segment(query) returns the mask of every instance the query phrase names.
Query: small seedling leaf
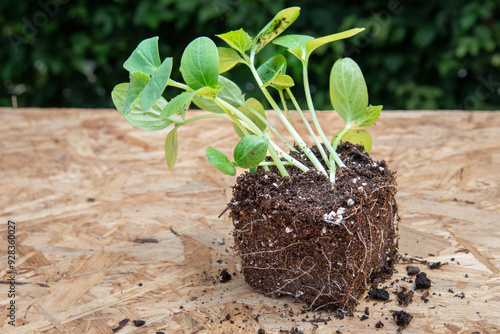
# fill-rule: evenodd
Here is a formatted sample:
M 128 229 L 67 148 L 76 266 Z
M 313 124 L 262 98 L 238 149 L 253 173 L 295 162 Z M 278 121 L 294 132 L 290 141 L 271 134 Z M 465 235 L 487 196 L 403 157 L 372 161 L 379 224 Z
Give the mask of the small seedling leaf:
M 280 74 L 285 73 L 287 64 L 286 59 L 283 55 L 279 54 L 269 59 L 258 68 L 257 72 L 264 84 L 266 86 L 271 83 L 274 78 Z
M 225 174 L 234 176 L 236 174 L 236 170 L 234 166 L 230 161 L 226 155 L 218 150 L 211 147 L 208 147 L 205 152 L 208 162 L 220 171 Z
M 332 42 L 335 41 L 349 38 L 365 30 L 365 28 L 355 28 L 346 31 L 326 36 L 319 38 L 314 39 L 306 42 L 305 46 L 306 50 L 306 58 L 308 58 L 314 50 L 315 50 L 319 47 Z
M 283 90 L 284 89 L 293 87 L 295 84 L 292 77 L 285 75 L 279 74 L 281 75 L 278 75 L 274 78 L 271 81 L 272 86 L 279 90 Z
M 306 51 L 306 43 L 309 41 L 314 40 L 313 36 L 293 34 L 291 35 L 281 36 L 273 40 L 273 44 L 279 45 L 287 48 L 289 52 L 294 55 L 302 61 L 306 60 L 305 59 Z
M 343 135 L 340 141 L 343 142 L 349 142 L 355 144 L 364 146 L 365 150 L 369 153 L 371 151 L 372 145 L 372 140 L 370 135 L 366 130 L 362 129 L 350 129 Z
M 380 116 L 381 111 L 383 107 L 384 106 L 375 106 L 369 105 L 365 111 L 362 117 L 356 120 L 355 121 L 356 126 L 361 127 L 368 127 L 376 124 L 376 122 Z
M 236 165 L 243 168 L 251 168 L 255 167 L 266 158 L 268 145 L 268 141 L 261 137 L 254 135 L 250 135 L 241 139 L 236 146 L 234 150 L 234 157 Z
M 130 83 L 127 88 L 123 107 L 122 114 L 126 115 L 130 110 L 134 104 L 138 101 L 140 95 L 144 88 L 147 84 L 149 80 L 149 76 L 140 72 L 130 73 Z
M 163 62 L 153 74 L 141 93 L 140 107 L 145 110 L 150 108 L 162 95 L 166 87 L 171 74 L 172 66 L 172 57 L 166 58 Z
M 368 104 L 368 96 L 367 87 L 361 70 L 357 64 L 350 58 L 344 58 L 336 61 L 332 69 L 330 77 L 330 94 L 331 102 L 333 107 L 345 122 L 348 126 L 355 120 L 363 116 Z
M 227 71 L 233 68 L 236 64 L 240 63 L 244 63 L 244 61 L 241 57 L 235 50 L 228 48 L 222 47 L 218 47 L 219 61 L 219 74 Z
M 185 114 L 186 110 L 191 102 L 194 96 L 196 95 L 197 91 L 193 91 L 189 92 L 184 92 L 171 99 L 162 111 L 159 118 L 163 119 L 167 118 L 174 114 L 183 115 Z
M 174 127 L 168 134 L 166 137 L 165 144 L 165 156 L 167 165 L 170 171 L 173 171 L 177 159 L 178 149 L 178 142 L 177 127 Z
M 216 45 L 212 40 L 207 37 L 199 37 L 191 42 L 184 51 L 181 60 L 181 73 L 184 80 L 189 87 L 195 90 L 202 88 L 206 86 L 213 88 L 217 88 L 219 69 L 219 57 Z
M 229 46 L 243 54 L 250 48 L 252 41 L 251 37 L 242 29 L 238 29 L 240 30 L 231 31 L 223 34 L 215 35 L 225 41 Z
M 162 97 L 160 97 L 155 104 L 154 104 L 147 110 L 143 110 L 136 104 L 134 104 L 127 114 L 122 114 L 129 123 L 138 128 L 151 131 L 162 130 L 172 123 L 172 121 L 165 119 L 160 119 L 160 114 L 163 109 L 167 105 L 167 101 Z M 112 99 L 116 108 L 119 110 L 123 107 L 127 90 L 130 83 L 123 83 L 114 87 L 112 94 Z
M 300 13 L 300 7 L 291 7 L 283 10 L 278 13 L 259 33 L 252 41 L 251 49 L 255 54 L 259 52 L 262 48 L 288 28 L 292 23 L 296 20 Z
M 123 65 L 124 68 L 131 73 L 136 72 L 141 72 L 148 75 L 152 75 L 157 69 L 160 66 L 161 62 L 159 55 L 158 44 L 158 37 L 157 36 L 145 40 L 139 43 L 139 44 L 128 59 L 127 59 Z

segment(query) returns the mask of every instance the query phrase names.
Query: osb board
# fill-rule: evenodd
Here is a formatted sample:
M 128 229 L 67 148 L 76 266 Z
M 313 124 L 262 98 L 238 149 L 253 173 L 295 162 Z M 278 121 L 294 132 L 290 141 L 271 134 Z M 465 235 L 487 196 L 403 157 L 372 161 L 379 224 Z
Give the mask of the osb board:
M 0 255 L 1 333 L 114 333 L 156 333 L 255 333 L 260 329 L 273 333 L 301 326 L 305 333 L 372 332 L 376 322 L 381 321 L 386 325 L 379 332 L 393 333 L 398 329 L 389 312 L 402 309 L 415 316 L 405 333 L 500 333 L 500 112 L 385 112 L 376 127 L 370 129 L 374 139 L 373 157 L 387 160 L 391 168 L 398 171 L 400 216 L 400 251 L 407 257 L 448 263 L 439 269 L 430 270 L 425 264 L 418 264 L 433 282 L 427 304 L 421 300 L 422 291 L 416 290 L 413 303 L 406 307 L 397 306 L 394 294 L 387 303 L 363 299 L 354 317 L 340 320 L 325 312 L 301 312 L 301 305 L 290 298 L 270 299 L 255 292 L 245 284 L 231 247 L 231 224 L 227 217 L 218 218 L 231 196 L 230 188 L 235 178 L 222 175 L 207 163 L 203 152 L 209 144 L 230 154 L 236 139 L 227 121 L 200 121 L 179 129 L 180 156 L 174 173 L 168 172 L 164 160 L 163 145 L 166 131 L 150 132 L 134 129 L 114 110 L 20 109 L 0 109 Z M 17 244 L 16 327 L 8 326 L 7 269 L 7 219 L 16 221 Z M 335 115 L 326 113 L 319 116 L 334 129 L 340 128 L 341 122 Z M 220 283 L 216 278 L 223 268 L 235 274 L 230 282 Z M 392 281 L 406 276 L 405 263 L 400 263 Z M 367 305 L 370 311 L 369 320 L 359 321 Z M 394 284 L 411 288 L 415 285 L 406 280 Z M 145 326 L 135 327 L 131 321 L 146 320 Z M 125 319 L 131 320 L 120 329 L 118 324 Z M 223 237 L 226 243 L 220 246 L 216 240 Z M 330 318 L 327 322 L 303 321 Z

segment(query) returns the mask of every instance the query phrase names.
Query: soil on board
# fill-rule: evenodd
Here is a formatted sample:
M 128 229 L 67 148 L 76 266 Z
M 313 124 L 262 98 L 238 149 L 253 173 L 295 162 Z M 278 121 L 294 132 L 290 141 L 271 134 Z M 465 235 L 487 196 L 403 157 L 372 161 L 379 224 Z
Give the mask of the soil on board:
M 347 167 L 337 169 L 335 187 L 325 175 L 313 169 L 305 173 L 289 167 L 290 178 L 282 177 L 276 170 L 264 171 L 259 168 L 255 174 L 246 173 L 239 177 L 233 189 L 233 200 L 228 204 L 234 227 L 235 248 L 242 261 L 242 267 L 246 283 L 270 297 L 290 295 L 307 304 L 310 309 L 339 309 L 351 313 L 366 289 L 368 283 L 377 284 L 390 277 L 398 258 L 398 245 L 396 229 L 397 206 L 395 200 L 396 186 L 395 175 L 388 168 L 384 161 L 378 162 L 372 160 L 362 146 L 342 143 L 337 151 Z M 307 160 L 299 153 L 291 153 L 295 158 L 307 164 Z M 313 151 L 319 156 L 317 148 L 313 147 Z

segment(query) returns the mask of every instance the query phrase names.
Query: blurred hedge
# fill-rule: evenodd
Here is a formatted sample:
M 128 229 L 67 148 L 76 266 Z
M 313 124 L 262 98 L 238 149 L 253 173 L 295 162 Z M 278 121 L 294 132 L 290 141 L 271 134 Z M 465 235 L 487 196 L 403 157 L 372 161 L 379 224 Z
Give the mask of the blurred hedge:
M 16 94 L 19 106 L 58 107 L 111 107 L 110 92 L 114 85 L 128 79 L 122 63 L 141 40 L 156 35 L 160 36 L 160 57 L 173 56 L 178 66 L 184 47 L 193 39 L 201 35 L 212 37 L 216 34 L 243 27 L 253 35 L 282 8 L 294 5 L 302 7 L 301 16 L 287 33 L 303 33 L 318 37 L 354 27 L 367 27 L 362 36 L 321 48 L 312 58 L 311 81 L 318 90 L 314 97 L 319 108 L 330 109 L 328 90 L 329 71 L 335 59 L 341 56 L 349 56 L 356 60 L 363 70 L 368 84 L 371 104 L 382 104 L 388 109 L 500 109 L 500 2 L 496 0 L 469 1 L 465 0 L 441 1 L 368 0 L 364 1 L 202 0 L 167 0 L 145 1 L 117 0 L 106 2 L 91 0 L 41 0 L 36 2 L 18 1 L 1 1 L 0 6 L 0 20 L 3 36 L 0 42 L 0 71 L 4 88 L 0 92 L 0 106 L 11 106 L 11 96 Z M 247 70 L 239 67 L 231 78 L 251 90 L 256 88 L 247 82 Z M 289 72 L 301 76 L 298 62 L 290 57 Z M 278 50 L 270 45 L 262 54 L 271 55 Z M 214 38 L 217 44 L 222 46 L 223 42 Z M 180 78 L 179 73 L 173 73 L 174 77 Z

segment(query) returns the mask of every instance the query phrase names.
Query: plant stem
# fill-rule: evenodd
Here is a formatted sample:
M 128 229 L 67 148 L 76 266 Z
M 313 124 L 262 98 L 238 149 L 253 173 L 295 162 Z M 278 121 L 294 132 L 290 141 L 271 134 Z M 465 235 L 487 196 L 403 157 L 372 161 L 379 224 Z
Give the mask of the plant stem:
M 341 167 L 345 167 L 345 165 L 330 144 L 330 141 L 326 137 L 321 127 L 317 118 L 310 91 L 309 80 L 308 81 L 307 61 L 303 61 L 303 80 L 305 93 L 308 106 L 314 124 L 318 133 L 324 144 L 327 148 L 330 154 L 338 165 Z M 330 168 L 335 168 L 335 164 L 334 166 L 330 166 Z
M 276 151 L 272 145 L 270 145 L 269 147 L 268 145 L 268 150 L 278 169 L 281 175 L 285 177 L 289 177 L 290 176 L 283 164 L 280 158 L 277 154 Z M 271 143 L 273 142 L 273 138 L 270 135 L 268 130 L 265 130 L 264 133 L 265 138 Z
M 332 142 L 332 147 L 336 150 L 339 144 L 341 139 L 346 132 L 350 130 L 352 126 L 347 124 L 346 125 L 336 136 Z
M 172 79 L 169 79 L 168 81 L 168 85 L 182 89 L 186 90 L 187 91 L 194 91 L 190 87 L 185 84 L 178 82 Z
M 289 88 L 287 88 L 287 92 L 291 99 L 302 120 L 310 134 L 322 157 L 327 165 L 329 161 L 328 157 L 325 152 L 323 147 L 319 141 L 316 135 L 310 125 L 304 114 L 293 95 L 293 94 Z
M 220 106 L 234 114 L 238 119 L 242 120 L 253 133 L 261 137 L 264 137 L 264 134 L 249 118 L 236 108 L 230 104 L 223 100 L 217 97 L 216 97 L 214 101 Z M 244 135 L 248 135 L 248 133 Z
M 291 150 L 289 151 L 297 151 L 278 131 L 268 120 L 257 111 L 254 109 L 246 105 L 242 105 L 249 110 L 257 117 L 263 122 L 266 124 L 267 128 L 268 128 L 275 133 L 278 138 Z
M 281 102 L 285 111 L 287 117 L 290 123 L 293 127 L 295 130 L 295 126 L 292 119 L 291 118 L 289 111 L 287 107 L 286 101 L 284 96 L 283 91 L 284 90 L 280 89 L 278 90 Z
M 232 120 L 228 115 L 222 114 L 204 114 L 206 115 L 201 115 L 197 116 L 187 119 L 183 120 L 177 116 L 173 115 L 167 118 L 167 119 L 171 120 L 175 123 L 180 125 L 184 125 L 198 120 L 205 119 L 216 118 L 223 119 L 231 121 Z
M 253 57 L 251 57 L 251 61 L 248 65 L 256 81 L 264 95 L 273 108 L 276 112 L 281 121 L 297 143 L 301 149 L 311 161 L 316 169 L 328 176 L 327 172 L 317 158 L 310 149 L 293 127 L 288 121 L 281 110 L 276 103 L 264 85 L 258 74 L 253 63 Z

